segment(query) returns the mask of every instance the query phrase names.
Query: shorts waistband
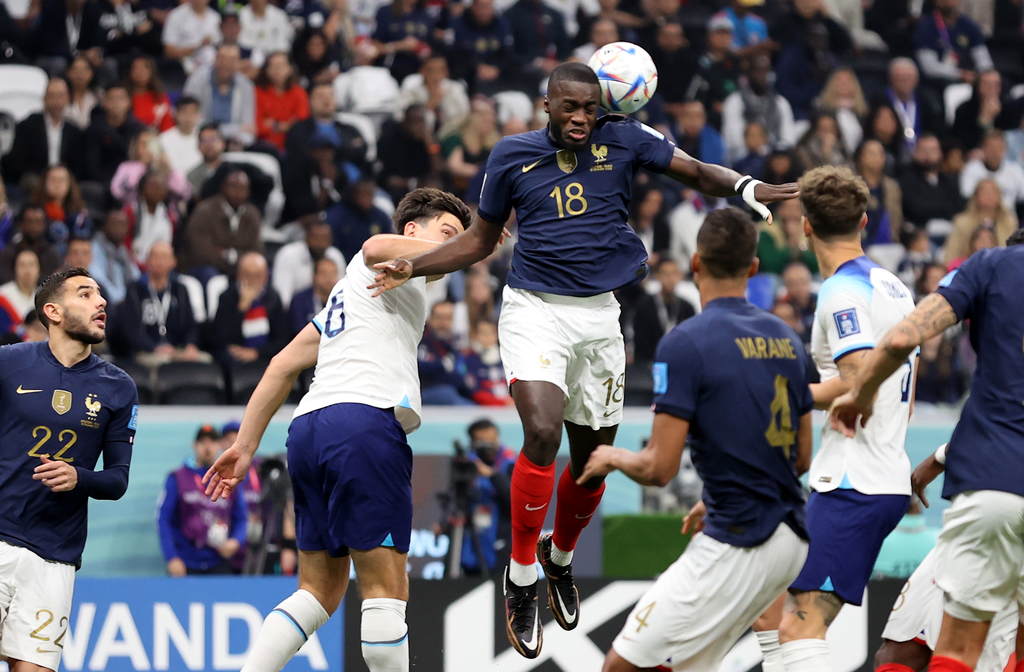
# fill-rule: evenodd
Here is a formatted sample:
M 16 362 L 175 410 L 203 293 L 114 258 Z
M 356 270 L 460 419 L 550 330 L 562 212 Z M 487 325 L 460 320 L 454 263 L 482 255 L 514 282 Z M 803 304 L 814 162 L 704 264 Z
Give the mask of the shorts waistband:
M 550 293 L 530 290 L 513 290 L 527 292 L 536 296 L 546 303 L 558 304 L 563 305 L 600 307 L 615 301 L 614 296 L 612 292 L 607 292 L 591 296 L 583 297 L 554 294 Z

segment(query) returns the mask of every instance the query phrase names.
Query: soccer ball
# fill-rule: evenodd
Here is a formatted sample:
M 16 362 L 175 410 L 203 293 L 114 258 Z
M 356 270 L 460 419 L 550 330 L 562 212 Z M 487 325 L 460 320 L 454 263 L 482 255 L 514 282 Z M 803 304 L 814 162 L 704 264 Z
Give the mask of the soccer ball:
M 610 112 L 631 113 L 638 111 L 650 100 L 657 88 L 657 69 L 649 54 L 640 46 L 627 42 L 613 42 L 596 51 L 587 64 L 597 75 L 601 88 L 601 106 Z

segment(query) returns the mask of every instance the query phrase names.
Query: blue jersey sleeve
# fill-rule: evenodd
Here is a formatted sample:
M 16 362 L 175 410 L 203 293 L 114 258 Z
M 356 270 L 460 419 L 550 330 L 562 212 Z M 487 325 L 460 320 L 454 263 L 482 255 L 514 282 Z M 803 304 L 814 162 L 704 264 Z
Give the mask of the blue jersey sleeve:
M 625 122 L 616 122 L 623 124 L 623 138 L 629 146 L 634 149 L 636 162 L 642 167 L 657 172 L 664 172 L 669 168 L 676 146 L 661 133 L 653 128 L 637 121 L 631 119 Z
M 137 423 L 139 405 L 134 382 L 128 379 L 132 389 L 131 402 L 120 407 L 113 412 L 104 439 L 102 452 L 103 456 L 103 470 L 97 471 L 81 467 L 76 467 L 78 474 L 78 487 L 89 497 L 102 500 L 116 500 L 121 498 L 127 490 L 132 452 Z
M 672 332 L 662 339 L 657 350 L 653 367 L 654 389 L 654 413 L 666 413 L 687 420 L 692 420 L 696 409 L 703 367 L 701 356 L 695 345 L 688 335 L 678 332 Z
M 507 221 L 512 209 L 512 189 L 511 181 L 514 171 L 517 167 L 509 159 L 507 150 L 508 146 L 507 141 L 503 140 L 498 143 L 491 152 L 487 161 L 481 189 L 478 210 L 480 218 L 496 224 L 503 224 Z
M 971 317 L 978 301 L 984 293 L 988 280 L 992 275 L 989 262 L 989 255 L 982 251 L 971 256 L 956 270 L 945 277 L 940 283 L 937 293 L 944 297 L 952 307 L 959 322 Z

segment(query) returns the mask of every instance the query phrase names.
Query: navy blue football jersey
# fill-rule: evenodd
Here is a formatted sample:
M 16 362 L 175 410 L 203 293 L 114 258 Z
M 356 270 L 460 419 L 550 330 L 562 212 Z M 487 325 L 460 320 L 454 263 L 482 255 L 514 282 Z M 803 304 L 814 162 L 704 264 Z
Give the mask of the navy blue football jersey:
M 949 302 L 959 320 L 969 320 L 970 340 L 977 354 L 977 363 L 970 394 L 948 445 L 943 495 L 948 499 L 962 492 L 976 490 L 995 490 L 1024 495 L 1024 313 L 1021 309 L 1021 292 L 1024 285 L 1024 244 L 1011 247 L 983 250 L 974 254 L 953 274 L 945 279 L 937 291 Z
M 497 224 L 505 223 L 513 207 L 516 211 L 517 239 L 507 283 L 511 287 L 571 296 L 591 296 L 610 291 L 644 278 L 647 272 L 645 247 L 627 222 L 633 177 L 641 166 L 661 173 L 669 167 L 675 146 L 659 132 L 634 120 L 616 115 L 607 115 L 599 120 L 587 147 L 575 152 L 559 148 L 551 139 L 547 128 L 503 138 L 493 149 L 488 160 L 480 196 L 479 215 L 484 220 Z
M 683 322 L 662 338 L 654 363 L 655 413 L 667 413 L 688 421 L 693 464 L 704 483 L 703 499 L 708 510 L 704 532 L 722 542 L 741 547 L 757 546 L 769 538 L 783 521 L 799 535 L 807 539 L 804 523 L 805 493 L 796 473 L 797 435 L 801 417 L 813 407 L 801 341 L 792 329 L 779 319 L 740 298 L 722 298 L 709 302 L 701 314 Z
M 44 559 L 79 565 L 87 534 L 87 498 L 115 499 L 125 492 L 138 409 L 136 386 L 130 377 L 117 367 L 94 355 L 69 368 L 62 365 L 53 355 L 47 342 L 18 344 L 0 348 L 0 540 L 29 549 Z M 72 464 L 78 470 L 78 485 L 70 492 L 52 493 L 43 483 L 32 478 L 34 468 L 42 464 L 42 456 Z M 102 453 L 104 460 L 103 471 L 94 470 Z

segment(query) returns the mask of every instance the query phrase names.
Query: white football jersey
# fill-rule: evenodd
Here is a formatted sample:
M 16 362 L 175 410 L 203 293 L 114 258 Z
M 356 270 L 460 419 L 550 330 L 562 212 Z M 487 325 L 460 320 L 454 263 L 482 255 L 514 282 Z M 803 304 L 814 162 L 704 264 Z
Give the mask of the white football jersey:
M 809 481 L 811 487 L 821 493 L 844 487 L 866 494 L 911 494 L 910 478 L 911 466 L 905 448 L 917 352 L 880 386 L 873 413 L 866 427 L 857 426 L 855 437 L 848 438 L 825 423 L 820 448 L 811 465 Z M 854 351 L 874 348 L 888 331 L 906 317 L 915 307 L 911 292 L 896 276 L 862 256 L 844 263 L 820 288 L 812 333 L 812 355 L 823 382 L 840 375 L 835 361 Z
M 361 251 L 349 261 L 345 277 L 334 287 L 325 307 L 312 321 L 321 334 L 317 364 L 311 387 L 298 404 L 293 417 L 338 403 L 360 403 L 379 408 L 394 408 L 396 416 L 407 434 L 420 427 L 421 403 L 417 361 L 417 348 L 422 336 L 427 315 L 426 278 L 414 277 L 401 286 L 374 299 L 367 287 L 374 280 L 374 271 L 366 266 Z

